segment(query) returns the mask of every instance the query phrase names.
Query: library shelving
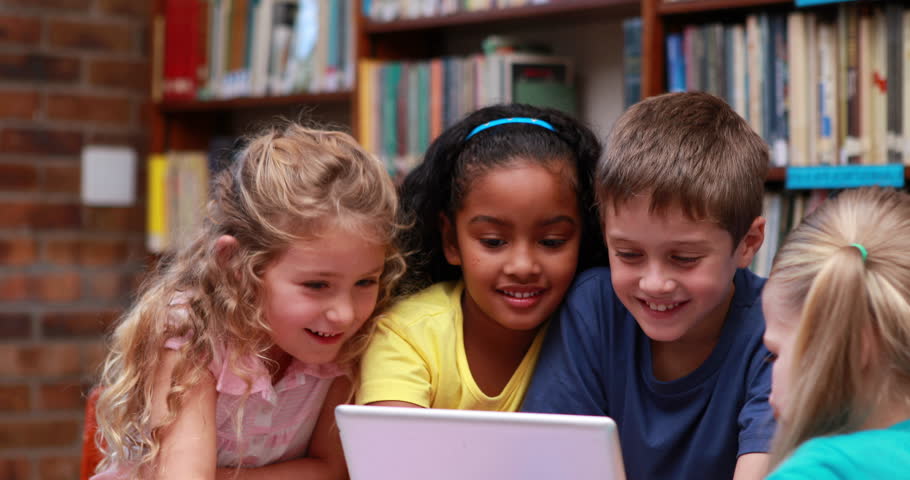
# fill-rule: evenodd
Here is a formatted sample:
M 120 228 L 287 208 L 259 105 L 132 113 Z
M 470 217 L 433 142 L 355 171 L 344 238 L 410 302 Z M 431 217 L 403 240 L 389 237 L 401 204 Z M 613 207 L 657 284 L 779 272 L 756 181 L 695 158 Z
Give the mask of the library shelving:
M 382 124 L 381 118 L 364 104 L 367 87 L 357 67 L 362 64 L 381 67 L 384 62 L 400 62 L 406 72 L 411 64 L 478 56 L 485 39 L 495 35 L 508 42 L 551 46 L 550 56 L 568 59 L 579 116 L 590 122 L 603 137 L 623 109 L 623 41 L 622 20 L 639 16 L 640 0 L 497 0 L 493 2 L 440 0 L 455 9 L 440 15 L 405 15 L 406 0 L 397 0 L 402 15 L 379 22 L 359 0 L 154 0 L 154 20 L 149 42 L 153 48 L 152 102 L 148 110 L 151 156 L 159 160 L 158 175 L 173 175 L 173 164 L 166 174 L 162 169 L 170 153 L 212 156 L 214 144 L 224 150 L 239 135 L 278 116 L 301 119 L 348 130 L 367 146 L 370 134 L 363 126 Z M 307 70 L 277 67 L 273 60 L 262 60 L 263 51 L 269 59 L 292 55 L 290 46 L 278 47 L 278 29 L 287 27 L 290 15 L 294 22 L 319 21 L 318 35 L 334 35 L 329 47 L 320 46 L 326 38 L 310 39 L 314 58 L 328 65 L 327 73 L 308 73 L 318 78 L 302 88 L 294 81 L 282 81 L 273 70 L 292 76 Z M 260 38 L 261 24 L 269 20 L 260 11 L 273 11 L 269 42 Z M 447 121 L 473 108 L 462 102 Z M 394 174 L 398 160 L 385 158 Z M 434 0 L 421 0 L 424 8 Z M 375 4 L 386 0 L 362 0 Z M 336 65 L 340 56 L 345 64 Z M 413 85 L 398 88 L 403 92 Z M 159 241 L 152 249 L 162 248 Z
M 639 0 L 552 0 L 542 3 L 525 2 L 524 6 L 513 2 L 508 6 L 425 17 L 377 21 L 365 17 L 359 0 L 340 0 L 350 10 L 348 39 L 353 46 L 351 65 L 367 58 L 384 60 L 403 59 L 415 60 L 452 53 L 451 42 L 463 34 L 470 37 L 480 31 L 508 34 L 511 30 L 546 29 L 554 23 L 564 25 L 589 22 L 593 19 L 622 18 L 638 15 Z M 175 27 L 168 27 L 168 20 L 186 12 L 186 4 L 196 3 L 210 9 L 212 4 L 232 4 L 225 0 L 182 2 L 178 0 L 154 0 L 156 21 L 150 39 L 155 51 L 155 76 L 159 81 L 153 83 L 153 101 L 150 114 L 153 152 L 190 148 L 203 148 L 208 138 L 231 126 L 230 118 L 240 111 L 254 118 L 256 110 L 282 109 L 293 117 L 301 108 L 313 113 L 326 108 L 333 111 L 328 119 L 331 123 L 348 127 L 357 136 L 357 91 L 360 83 L 354 82 L 350 87 L 322 93 L 298 93 L 259 95 L 234 95 L 229 98 L 199 98 L 195 96 L 169 99 L 167 94 L 162 95 L 161 81 L 167 74 L 166 55 L 177 50 L 183 55 L 185 50 L 198 50 L 199 44 L 184 44 L 185 34 L 169 49 L 164 40 L 168 28 L 193 28 L 186 25 L 204 20 L 203 12 L 192 12 Z M 297 3 L 286 0 L 232 0 L 236 11 L 239 5 L 250 13 L 260 4 Z M 211 43 L 218 33 L 211 23 L 207 32 L 204 26 L 196 36 L 211 36 L 207 49 L 212 53 Z M 229 12 L 225 24 L 236 27 L 239 16 Z M 472 48 L 462 49 L 465 54 L 470 50 L 479 51 L 480 47 L 478 42 Z M 210 69 L 217 67 L 210 62 L 204 65 Z M 234 41 L 231 37 L 227 37 L 226 43 Z
M 758 273 L 767 274 L 774 252 L 789 230 L 828 195 L 830 190 L 867 184 L 902 185 L 910 175 L 910 97 L 910 63 L 910 10 L 900 1 L 835 1 L 820 5 L 803 6 L 791 0 L 642 0 L 642 96 L 651 96 L 670 91 L 703 90 L 725 98 L 769 144 L 773 164 L 766 181 L 765 216 L 767 220 L 765 242 L 752 267 Z

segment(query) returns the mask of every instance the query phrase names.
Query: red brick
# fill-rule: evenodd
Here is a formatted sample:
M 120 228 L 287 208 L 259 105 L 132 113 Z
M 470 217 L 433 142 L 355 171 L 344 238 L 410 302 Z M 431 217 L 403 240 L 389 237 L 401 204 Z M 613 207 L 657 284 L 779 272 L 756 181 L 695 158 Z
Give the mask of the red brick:
M 45 241 L 44 252 L 44 258 L 47 262 L 59 265 L 73 265 L 78 263 L 80 241 L 76 239 L 50 239 Z
M 152 3 L 151 1 L 121 0 L 100 0 L 98 5 L 101 11 L 110 14 L 136 17 L 142 20 L 146 20 L 150 18 Z
M 48 118 L 53 119 L 98 123 L 121 126 L 126 126 L 131 124 L 133 116 L 130 98 L 121 97 L 82 96 L 72 95 L 49 95 L 47 100 L 46 111 Z
M 70 229 L 79 227 L 82 223 L 82 209 L 79 205 L 73 204 L 38 204 L 33 208 L 29 223 L 33 228 L 50 230 L 55 229 Z
M 29 299 L 29 277 L 25 274 L 9 274 L 0 276 L 0 301 L 23 301 Z
M 132 51 L 134 47 L 133 36 L 128 26 L 114 23 L 76 21 L 66 20 L 57 20 L 50 23 L 48 27 L 48 39 L 51 47 L 70 48 L 92 51 L 120 53 L 127 53 Z
M 49 302 L 71 302 L 79 299 L 81 295 L 81 280 L 79 274 L 74 272 L 58 272 L 54 273 L 34 274 L 29 280 L 32 297 L 38 300 Z
M 48 376 L 75 375 L 80 373 L 80 353 L 79 346 L 75 344 L 54 344 L 46 343 L 41 345 L 27 346 L 0 343 L 0 375 L 11 377 L 27 377 L 39 375 Z
M 39 408 L 47 410 L 83 410 L 85 406 L 85 397 L 83 393 L 86 387 L 76 382 L 77 383 L 59 383 L 45 384 L 40 387 L 40 404 Z
M 0 79 L 8 81 L 24 81 L 38 83 L 77 83 L 80 77 L 80 63 L 78 59 L 73 58 L 40 54 L 0 54 Z
M 10 6 L 15 6 L 28 7 L 40 9 L 82 10 L 87 10 L 91 4 L 91 0 L 4 0 L 3 4 Z
M 0 212 L 4 212 L 0 217 L 0 228 L 12 228 L 28 226 L 35 206 L 33 203 L 25 202 L 0 202 Z
M 0 117 L 4 118 L 25 119 L 33 119 L 36 115 L 40 106 L 40 98 L 37 92 L 33 91 L 2 91 L 0 94 Z
M 0 134 L 0 151 L 7 153 L 43 154 L 52 155 L 81 155 L 83 140 L 81 133 L 73 131 L 64 131 L 35 128 L 5 128 Z
M 0 15 L 0 43 L 35 45 L 40 41 L 41 25 L 39 19 L 33 17 L 29 17 L 6 15 Z
M 84 225 L 86 229 L 94 231 L 105 232 L 144 232 L 145 228 L 145 214 L 144 209 L 137 207 L 100 207 L 96 208 L 86 208 L 84 214 Z
M 81 245 L 80 258 L 80 263 L 86 266 L 107 266 L 122 263 L 128 259 L 129 249 L 128 243 L 124 240 L 84 240 Z
M 21 458 L 17 459 L 9 458 L 4 459 L 0 457 L 0 478 L 7 480 L 28 480 L 31 478 L 30 473 L 30 465 L 28 460 Z
M 45 337 L 52 338 L 62 338 L 85 337 L 102 338 L 119 315 L 119 311 L 100 311 L 98 312 L 62 312 L 45 314 L 42 320 L 42 331 Z
M 0 265 L 11 266 L 18 266 L 33 263 L 36 257 L 36 249 L 35 242 L 32 238 L 26 237 L 13 237 L 11 238 L 0 238 Z
M 38 461 L 39 466 L 40 478 L 43 480 L 67 480 L 79 478 L 80 472 L 80 455 L 74 455 L 67 457 L 43 457 Z
M 24 339 L 31 338 L 32 330 L 30 317 L 28 313 L 0 313 L 0 338 L 5 340 Z
M 147 140 L 145 134 L 129 133 L 120 133 L 103 131 L 88 133 L 86 142 L 90 144 L 95 144 L 114 145 L 130 147 L 134 148 L 138 150 L 143 149 Z
M 41 191 L 51 193 L 60 193 L 79 194 L 81 191 L 81 168 L 78 163 L 73 165 L 49 165 L 44 168 L 44 180 L 41 186 Z
M 11 191 L 26 192 L 35 190 L 38 183 L 38 173 L 36 168 L 32 165 L 0 164 L 0 191 L 11 192 Z
M 73 420 L 65 420 L 47 421 L 37 420 L 15 421 L 8 420 L 0 423 L 0 448 L 29 448 L 75 446 L 81 444 L 81 426 L 79 421 Z
M 31 407 L 29 395 L 29 389 L 27 385 L 23 384 L 15 385 L 0 385 L 0 412 L 15 412 L 28 411 Z
M 151 73 L 147 62 L 124 61 L 114 60 L 95 60 L 90 63 L 88 69 L 89 80 L 93 85 L 116 88 L 121 88 L 144 93 L 148 92 Z
M 131 276 L 117 272 L 98 272 L 93 274 L 89 277 L 90 291 L 90 297 L 94 299 L 108 301 L 116 301 L 124 298 L 128 296 L 131 290 L 132 281 Z
M 100 341 L 96 343 L 87 345 L 84 346 L 84 361 L 83 374 L 95 377 L 97 376 L 104 361 L 108 353 L 106 345 Z

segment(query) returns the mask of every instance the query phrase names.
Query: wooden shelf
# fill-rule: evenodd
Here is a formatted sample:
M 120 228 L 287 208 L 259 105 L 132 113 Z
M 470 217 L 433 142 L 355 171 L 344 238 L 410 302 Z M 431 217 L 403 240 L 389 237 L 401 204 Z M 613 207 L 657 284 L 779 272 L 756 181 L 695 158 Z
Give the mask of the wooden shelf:
M 786 167 L 770 167 L 766 181 L 766 182 L 773 183 L 781 183 L 785 181 L 786 177 Z
M 786 179 L 786 167 L 771 167 L 766 178 L 766 183 L 784 183 Z M 910 181 L 910 167 L 904 167 L 904 178 Z
M 155 106 L 163 113 L 185 113 L 240 110 L 239 109 L 249 110 L 258 108 L 303 105 L 333 104 L 351 102 L 353 98 L 353 93 L 349 91 L 341 91 L 321 94 L 302 94 L 283 96 L 245 97 L 228 99 L 208 100 L 183 100 L 177 101 L 173 100 L 161 102 Z
M 725 9 L 747 8 L 758 6 L 787 5 L 793 5 L 793 0 L 688 0 L 690 1 L 682 0 L 683 1 L 671 2 L 664 1 L 658 3 L 657 10 L 658 15 L 686 14 L 691 13 L 715 11 Z
M 639 9 L 640 4 L 639 0 L 550 0 L 550 3 L 468 12 L 463 12 L 447 15 L 380 22 L 364 18 L 364 31 L 369 34 L 415 31 L 437 29 L 476 24 L 517 20 L 523 20 L 528 18 L 596 11 L 608 11 L 623 15 L 636 15 Z

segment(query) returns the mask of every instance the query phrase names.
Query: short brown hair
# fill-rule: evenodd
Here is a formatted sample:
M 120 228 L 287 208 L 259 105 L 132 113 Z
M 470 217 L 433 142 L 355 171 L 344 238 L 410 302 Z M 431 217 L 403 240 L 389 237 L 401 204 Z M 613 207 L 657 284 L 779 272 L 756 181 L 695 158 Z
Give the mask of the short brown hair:
M 768 145 L 720 98 L 701 92 L 667 93 L 649 98 L 629 108 L 617 121 L 613 128 L 605 156 L 599 162 L 596 175 L 597 200 L 602 209 L 610 202 L 616 208 L 636 195 L 651 194 L 650 212 L 660 213 L 677 204 L 691 219 L 707 219 L 716 222 L 732 236 L 734 249 L 747 232 L 755 218 L 761 216 L 765 181 L 769 162 Z

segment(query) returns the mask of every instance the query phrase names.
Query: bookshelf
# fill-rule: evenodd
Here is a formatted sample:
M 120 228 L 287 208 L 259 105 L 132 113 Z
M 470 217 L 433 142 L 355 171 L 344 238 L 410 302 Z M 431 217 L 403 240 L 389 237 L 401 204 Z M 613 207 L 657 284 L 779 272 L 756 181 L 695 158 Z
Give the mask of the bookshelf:
M 620 16 L 637 15 L 639 6 L 638 0 L 557 0 L 547 3 L 480 11 L 454 13 L 450 15 L 397 20 L 383 22 L 366 19 L 364 29 L 367 34 L 379 34 L 393 32 L 414 32 L 425 30 L 444 28 L 457 28 L 475 24 L 507 24 L 511 22 L 522 22 L 537 21 L 542 17 L 547 17 L 548 21 L 554 17 L 570 17 L 579 15 L 611 13 Z
M 572 32 L 571 24 L 590 25 L 592 21 L 638 16 L 640 0 L 554 0 L 544 3 L 476 11 L 462 11 L 445 15 L 382 22 L 369 19 L 362 14 L 360 1 L 356 0 L 351 3 L 354 9 L 353 22 L 354 63 L 367 58 L 387 60 L 400 59 L 418 60 L 435 55 L 447 55 L 460 51 L 479 50 L 478 32 L 490 33 L 519 31 L 535 36 L 534 27 L 545 30 L 552 25 L 563 26 L 561 33 Z M 226 124 L 224 117 L 233 117 L 240 112 L 248 118 L 255 118 L 257 111 L 275 112 L 280 110 L 294 118 L 301 108 L 309 111 L 330 110 L 335 114 L 328 119 L 329 123 L 348 127 L 357 137 L 357 98 L 358 84 L 354 83 L 351 89 L 324 93 L 300 93 L 272 96 L 242 96 L 226 99 L 160 98 L 161 85 L 153 86 L 153 101 L 148 115 L 152 133 L 151 150 L 158 153 L 176 149 L 199 148 L 202 143 Z M 154 16 L 163 20 L 173 14 L 168 0 L 154 0 Z M 158 35 L 165 35 L 164 26 L 155 26 L 149 37 L 159 59 L 166 54 L 161 38 L 156 38 L 154 29 L 162 28 Z M 470 47 L 451 47 L 461 35 L 468 38 L 464 43 L 473 42 Z M 164 66 L 158 65 L 156 70 L 161 77 Z M 614 118 L 619 113 L 614 109 L 607 115 Z
M 278 116 L 326 124 L 350 131 L 362 142 L 365 135 L 362 125 L 376 124 L 382 119 L 366 114 L 361 101 L 364 85 L 360 77 L 348 87 L 274 94 L 270 82 L 265 95 L 245 95 L 247 91 L 225 93 L 219 89 L 235 67 L 226 64 L 237 61 L 235 49 L 244 42 L 233 37 L 246 20 L 246 67 L 251 72 L 255 67 L 256 35 L 249 32 L 258 27 L 257 6 L 296 3 L 295 23 L 300 21 L 299 10 L 306 8 L 303 0 L 153 0 L 155 21 L 148 40 L 153 47 L 152 102 L 147 110 L 152 156 L 166 157 L 172 153 L 212 153 L 213 141 L 240 135 Z M 554 55 L 574 60 L 578 115 L 588 121 L 602 137 L 623 110 L 622 19 L 639 16 L 640 0 L 550 0 L 544 3 L 496 0 L 504 7 L 465 11 L 478 6 L 473 2 L 458 2 L 457 10 L 444 15 L 378 21 L 366 16 L 361 3 L 378 0 L 307 0 L 323 9 L 345 1 L 341 15 L 348 15 L 345 48 L 349 48 L 351 65 L 365 61 L 384 62 L 394 61 L 417 62 L 444 57 L 469 56 L 480 52 L 482 41 L 490 35 L 502 35 L 518 42 L 547 44 Z M 181 75 L 192 76 L 193 94 L 174 96 L 174 69 L 185 68 Z M 196 69 L 167 63 L 168 55 L 205 66 L 205 79 Z M 217 39 L 224 39 L 227 52 L 218 52 Z M 199 31 L 189 35 L 188 25 L 197 25 Z M 164 41 L 177 34 L 179 41 Z M 393 0 L 404 5 L 408 0 Z
M 314 105 L 347 104 L 353 101 L 353 91 L 340 91 L 321 94 L 298 94 L 282 96 L 244 97 L 229 99 L 205 100 L 177 100 L 163 101 L 158 104 L 158 109 L 165 113 L 172 114 L 215 111 L 224 113 L 239 110 L 248 110 L 266 107 L 277 107 L 299 105 Z
M 695 88 L 725 97 L 771 145 L 776 167 L 841 164 L 881 164 L 889 161 L 885 150 L 898 152 L 906 147 L 892 147 L 908 135 L 901 125 L 901 117 L 910 117 L 910 111 L 891 110 L 902 101 L 900 88 L 910 77 L 899 59 L 910 51 L 907 46 L 901 47 L 901 3 L 888 1 L 873 2 L 849 1 L 797 8 L 791 0 L 694 0 L 684 1 L 642 0 L 642 40 L 643 44 L 642 87 L 643 96 Z M 770 55 L 771 71 L 766 63 L 753 72 L 755 65 L 745 64 L 747 83 L 737 86 L 745 99 L 745 112 L 735 105 L 735 95 L 728 92 L 735 73 L 736 53 L 729 55 L 731 39 L 741 36 L 746 56 L 755 49 L 760 57 Z M 770 107 L 782 109 L 771 128 L 781 131 L 769 132 L 769 105 L 765 102 L 757 117 L 751 104 L 754 85 L 780 83 L 785 85 L 762 89 L 758 95 L 760 103 L 772 98 Z M 713 83 L 722 85 L 720 93 L 705 82 L 706 62 L 709 76 L 714 75 L 715 61 L 702 59 L 713 53 L 721 60 L 717 60 L 722 78 L 724 67 L 735 72 Z M 857 57 L 873 58 L 873 48 L 882 58 L 865 72 L 860 70 L 859 60 L 849 64 L 845 59 L 849 50 L 860 51 Z M 785 180 L 785 171 L 772 169 L 767 181 L 778 182 Z M 877 101 L 881 110 L 869 111 L 853 106 L 855 96 L 856 104 L 870 105 Z M 898 18 L 897 35 L 893 29 L 887 18 Z M 865 101 L 860 97 L 868 91 L 878 100 Z M 755 45 L 751 45 L 750 27 L 756 27 Z M 848 36 L 847 24 L 859 32 Z M 713 37 L 709 30 L 714 27 L 721 33 Z M 885 126 L 896 115 L 896 126 Z M 868 32 L 868 38 L 859 38 L 863 28 Z M 695 64 L 695 83 L 689 74 Z M 740 32 L 731 32 L 731 26 L 740 26 Z M 821 90 L 824 100 L 813 99 Z M 797 42 L 804 45 L 795 56 Z M 855 75 L 856 80 L 847 81 L 847 75 Z M 684 87 L 679 87 L 680 70 Z M 892 90 L 898 90 L 896 99 L 892 97 Z M 874 83 L 881 82 L 881 93 Z
M 798 8 L 792 0 L 692 0 L 686 1 L 642 0 L 642 94 L 649 97 L 669 91 L 704 90 L 726 99 L 769 144 L 773 162 L 766 181 L 765 215 L 767 220 L 765 242 L 752 267 L 757 273 L 766 275 L 777 246 L 797 223 L 830 193 L 825 188 L 844 188 L 867 181 L 895 185 L 910 178 L 910 130 L 905 127 L 910 120 L 910 104 L 907 100 L 910 68 L 906 63 L 910 49 L 910 12 L 902 1 L 849 1 Z M 887 170 L 887 177 L 875 174 Z

